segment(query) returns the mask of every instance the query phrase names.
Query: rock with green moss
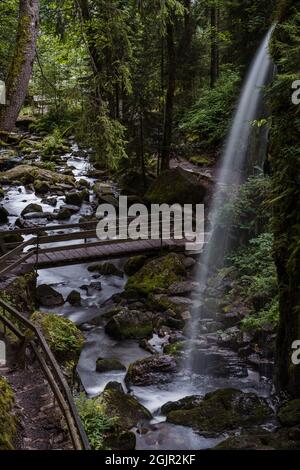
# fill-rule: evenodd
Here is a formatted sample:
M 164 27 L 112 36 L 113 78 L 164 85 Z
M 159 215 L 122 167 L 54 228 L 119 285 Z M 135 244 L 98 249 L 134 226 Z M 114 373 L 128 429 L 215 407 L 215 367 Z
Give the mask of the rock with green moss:
M 32 184 L 37 180 L 42 181 L 46 181 L 52 186 L 56 184 L 66 184 L 71 186 L 75 186 L 75 181 L 74 177 L 63 175 L 59 173 L 31 165 L 19 165 L 5 172 L 0 172 L 0 181 L 4 183 L 9 183 L 17 181 L 22 183 L 26 185 Z
M 21 215 L 22 216 L 24 216 L 31 213 L 43 213 L 43 209 L 41 205 L 39 204 L 34 203 L 30 203 L 22 210 Z
M 116 359 L 111 358 L 113 359 L 98 358 L 96 362 L 96 371 L 100 373 L 102 373 L 112 371 L 126 371 L 126 367 L 119 361 Z
M 34 189 L 37 194 L 41 194 L 43 195 L 49 192 L 50 190 L 50 186 L 48 182 L 44 181 L 36 180 L 34 183 Z
M 24 276 L 19 276 L 6 288 L 5 292 L 8 297 L 13 300 L 13 305 L 21 311 L 24 312 L 31 312 L 35 309 L 36 280 L 36 273 L 32 271 L 23 275 Z
M 185 349 L 188 345 L 186 341 L 178 341 L 173 343 L 167 344 L 165 345 L 163 350 L 165 354 L 170 355 L 176 358 L 178 358 L 182 357 Z
M 0 377 L 0 450 L 12 450 L 14 447 L 14 441 L 16 437 L 16 428 L 17 422 L 16 418 L 13 413 L 14 398 L 14 394 L 12 389 L 5 379 Z
M 128 276 L 132 276 L 142 268 L 147 260 L 147 256 L 143 255 L 138 255 L 136 256 L 130 257 L 126 262 L 124 266 L 124 271 Z
M 83 190 L 83 191 L 70 192 L 66 194 L 65 198 L 66 204 L 77 206 L 81 206 L 83 202 L 88 196 L 88 194 L 89 194 L 87 190 Z
M 210 166 L 214 165 L 215 162 L 213 158 L 207 156 L 203 156 L 197 155 L 189 158 L 189 161 L 195 165 L 202 166 Z
M 151 419 L 152 415 L 144 406 L 140 404 L 136 398 L 129 394 L 126 394 L 123 389 L 121 384 L 116 382 L 110 382 L 105 388 L 101 396 L 96 401 L 106 415 L 114 418 L 114 424 L 119 426 L 122 430 L 130 429 L 139 423 Z
M 1 206 L 0 207 L 0 223 L 3 224 L 7 222 L 8 221 L 9 213 L 5 207 Z
M 151 313 L 142 311 L 135 310 L 131 310 L 125 307 L 124 307 L 111 317 L 110 321 L 106 324 L 105 329 L 106 333 L 113 337 L 120 339 L 140 339 L 148 337 L 152 335 L 153 329 L 153 317 Z
M 296 399 L 291 401 L 290 401 L 283 405 L 280 409 L 277 416 L 280 422 L 283 426 L 291 427 L 296 425 L 300 425 L 300 399 Z
M 177 364 L 173 357 L 166 355 L 161 355 L 158 354 L 139 360 L 130 365 L 127 373 L 125 379 L 126 384 L 129 385 L 143 386 L 163 383 L 171 380 L 172 374 L 177 371 Z
M 88 271 L 92 272 L 96 272 L 102 275 L 109 275 L 107 276 L 114 275 L 119 277 L 123 277 L 122 271 L 117 268 L 113 263 L 107 262 L 105 263 L 98 263 L 91 265 L 88 267 Z
M 280 429 L 275 432 L 269 432 L 260 428 L 254 428 L 251 432 L 236 436 L 232 436 L 223 441 L 214 448 L 216 450 L 285 450 L 300 450 L 300 431 L 299 427 L 294 427 L 292 428 L 284 428 Z
M 73 322 L 66 318 L 54 314 L 39 312 L 35 312 L 31 317 L 31 321 L 40 327 L 48 344 L 52 351 L 60 362 L 64 362 L 78 359 L 84 342 L 84 337 L 82 333 Z
M 211 184 L 210 180 L 203 178 L 201 179 L 192 173 L 177 167 L 178 168 L 167 170 L 161 174 L 150 187 L 145 196 L 150 203 L 155 204 L 173 204 L 177 203 L 182 204 L 199 204 L 203 202 L 208 194 Z
M 167 255 L 150 261 L 146 264 L 135 274 L 129 278 L 125 287 L 127 291 L 134 291 L 140 294 L 148 295 L 159 290 L 167 290 L 171 285 L 184 279 L 186 271 L 183 261 L 183 257 L 180 255 L 175 253 L 171 253 Z
M 241 427 L 247 427 L 264 423 L 273 413 L 265 399 L 259 397 L 253 393 L 243 393 L 242 391 L 234 389 L 221 389 L 214 392 L 208 393 L 200 403 L 196 406 L 191 406 L 188 410 L 187 408 L 174 410 L 167 413 L 167 420 L 172 423 L 185 426 L 189 426 L 200 432 L 215 434 L 219 434 L 223 432 Z

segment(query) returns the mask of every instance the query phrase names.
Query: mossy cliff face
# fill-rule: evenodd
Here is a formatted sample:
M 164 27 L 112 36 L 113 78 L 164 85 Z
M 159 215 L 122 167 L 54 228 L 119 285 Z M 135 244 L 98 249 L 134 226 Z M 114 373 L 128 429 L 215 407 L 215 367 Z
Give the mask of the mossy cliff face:
M 14 395 L 12 390 L 8 383 L 4 379 L 0 377 L 0 450 L 9 450 L 13 449 L 14 440 L 16 436 L 16 419 L 12 412 L 14 401 Z
M 292 83 L 299 78 L 300 22 L 300 1 L 280 1 L 279 6 L 279 22 L 276 27 L 271 42 L 271 52 L 277 67 L 277 75 L 270 91 L 272 118 L 270 157 L 273 173 L 273 213 L 274 249 L 279 281 L 280 322 L 278 332 L 277 355 L 277 387 L 287 390 L 295 396 L 300 397 L 300 366 L 293 365 L 291 359 L 293 342 L 300 339 L 300 202 L 300 156 L 299 133 L 300 129 L 299 106 L 292 103 Z
M 40 312 L 35 312 L 31 317 L 31 321 L 41 328 L 43 334 L 51 350 L 59 361 L 65 363 L 68 361 L 72 361 L 78 360 L 84 341 L 84 336 L 73 322 L 63 317 L 57 315 Z

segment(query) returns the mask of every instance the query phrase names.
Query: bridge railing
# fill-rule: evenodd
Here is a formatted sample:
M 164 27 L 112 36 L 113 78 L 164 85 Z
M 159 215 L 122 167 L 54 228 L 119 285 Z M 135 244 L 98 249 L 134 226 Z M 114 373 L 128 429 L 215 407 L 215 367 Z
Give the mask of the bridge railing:
M 24 364 L 26 348 L 30 347 L 38 360 L 48 383 L 58 404 L 66 423 L 73 446 L 75 450 L 90 450 L 90 445 L 80 418 L 71 392 L 58 364 L 45 339 L 39 328 L 14 308 L 4 301 L 0 299 L 0 320 L 4 326 L 4 333 L 7 328 L 20 340 Z

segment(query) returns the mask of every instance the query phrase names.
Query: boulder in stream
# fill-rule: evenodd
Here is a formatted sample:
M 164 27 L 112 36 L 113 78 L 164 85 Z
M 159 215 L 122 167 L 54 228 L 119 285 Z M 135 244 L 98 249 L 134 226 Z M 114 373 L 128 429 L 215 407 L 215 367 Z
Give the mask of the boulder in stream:
M 254 425 L 258 425 L 263 423 L 272 416 L 272 411 L 266 400 L 253 393 L 245 393 L 239 390 L 227 388 L 229 389 L 220 389 L 207 394 L 200 403 L 194 404 L 192 399 L 190 403 L 186 398 L 184 402 L 182 408 L 167 411 L 167 420 L 172 423 L 185 426 L 189 426 L 200 432 L 219 435 L 218 434 L 241 427 L 248 427 Z
M 50 286 L 45 284 L 42 284 L 37 287 L 36 292 L 36 296 L 38 304 L 43 307 L 55 307 L 63 305 L 65 303 L 62 295 Z
M 171 374 L 177 371 L 177 364 L 175 360 L 172 356 L 165 355 L 161 355 L 157 354 L 147 358 L 137 361 L 130 365 L 127 373 L 125 379 L 126 384 L 129 385 L 143 386 L 157 384 L 167 382 L 171 379 Z
M 96 362 L 96 370 L 97 372 L 102 373 L 112 371 L 126 371 L 126 367 L 119 361 L 117 359 L 113 359 L 99 358 Z
M 30 203 L 22 210 L 21 215 L 23 217 L 26 215 L 34 213 L 38 213 L 42 214 L 43 213 L 43 209 L 41 205 L 34 203 Z
M 113 337 L 120 339 L 140 339 L 148 337 L 152 335 L 153 329 L 153 321 L 152 314 L 149 312 L 140 311 L 136 310 L 131 310 L 125 307 L 120 309 L 118 313 L 114 314 L 108 323 L 106 324 L 105 329 L 106 333 Z
M 5 223 L 8 221 L 8 217 L 9 215 L 8 211 L 4 208 L 6 207 L 0 206 L 0 223 L 4 224 Z

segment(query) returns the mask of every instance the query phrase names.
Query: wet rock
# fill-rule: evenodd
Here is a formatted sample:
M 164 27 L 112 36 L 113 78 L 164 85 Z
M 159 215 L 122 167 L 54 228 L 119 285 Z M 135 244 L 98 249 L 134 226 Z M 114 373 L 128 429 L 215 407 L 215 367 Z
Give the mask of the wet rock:
M 70 305 L 75 306 L 80 306 L 81 304 L 81 296 L 79 292 L 75 290 L 71 291 L 66 300 Z
M 177 342 L 166 344 L 163 349 L 164 354 L 165 354 L 178 358 L 182 357 L 186 348 L 188 348 L 188 342 L 184 341 L 177 341 Z
M 99 197 L 105 196 L 106 195 L 110 195 L 114 196 L 115 192 L 115 191 L 111 184 L 99 182 L 95 184 L 93 188 L 94 193 Z
M 128 276 L 132 276 L 142 268 L 147 260 L 147 256 L 143 255 L 137 255 L 139 256 L 134 256 L 129 258 L 126 262 L 124 266 L 124 271 Z
M 253 434 L 238 436 L 233 436 L 223 441 L 214 448 L 216 450 L 256 450 L 254 451 L 263 450 L 275 450 L 275 448 L 271 446 L 266 444 L 266 440 L 267 434 L 265 431 L 262 436 L 257 436 Z
M 167 413 L 167 420 L 175 424 L 191 427 L 199 432 L 205 432 L 214 434 L 218 434 L 231 430 L 241 427 L 248 427 L 252 425 L 263 424 L 272 414 L 272 410 L 264 399 L 259 397 L 253 393 L 244 393 L 239 390 L 233 389 L 221 389 L 214 392 L 208 393 L 198 405 L 175 410 Z
M 280 422 L 283 426 L 291 427 L 293 426 L 300 425 L 300 399 L 297 399 L 290 401 L 283 405 L 280 409 L 277 415 L 278 418 Z
M 21 213 L 21 217 L 22 215 L 23 217 L 28 214 L 35 213 L 43 213 L 43 209 L 41 205 L 33 203 L 30 203 L 25 207 Z
M 126 384 L 129 385 L 143 386 L 156 384 L 165 382 L 171 380 L 171 374 L 177 371 L 177 364 L 175 360 L 172 356 L 162 355 L 153 355 L 153 356 L 137 361 L 130 365 L 127 373 L 125 379 Z
M 36 296 L 38 304 L 44 307 L 55 307 L 60 306 L 64 304 L 64 300 L 62 295 L 59 292 L 55 291 L 52 287 L 45 284 L 43 284 L 38 286 L 36 292 Z
M 8 219 L 9 214 L 7 210 L 2 206 L 0 206 L 0 223 L 4 224 L 5 223 L 9 220 Z
M 222 346 L 228 347 L 234 350 L 237 350 L 247 345 L 251 342 L 252 338 L 251 337 L 248 333 L 241 330 L 237 327 L 232 327 L 219 334 L 219 338 L 218 343 Z
M 50 190 L 50 186 L 48 182 L 44 181 L 36 180 L 33 185 L 34 187 L 35 192 L 38 194 L 45 194 L 49 192 Z
M 105 449 L 109 449 L 112 451 L 131 451 L 135 450 L 136 446 L 136 436 L 134 432 L 130 431 L 121 431 L 117 430 L 114 432 L 108 433 L 104 438 L 104 443 Z
M 123 277 L 123 273 L 112 263 L 107 262 L 105 263 L 100 263 L 94 264 L 88 267 L 88 271 L 93 272 L 97 272 L 102 275 L 112 275 L 120 277 Z
M 55 207 L 57 204 L 57 198 L 55 197 L 50 197 L 46 198 L 43 198 L 41 202 L 44 204 L 51 205 L 49 206 Z
M 150 420 L 152 416 L 150 412 L 136 400 L 136 398 L 129 394 L 126 394 L 123 389 L 121 384 L 116 382 L 110 382 L 105 388 L 103 393 L 97 400 L 97 402 L 107 416 L 115 417 L 115 425 L 124 430 L 129 429 L 146 420 Z
M 180 295 L 189 294 L 200 290 L 200 284 L 197 282 L 188 281 L 184 281 L 182 282 L 177 282 L 173 284 L 169 287 L 168 292 L 171 295 L 177 296 Z
M 94 281 L 96 282 L 91 282 L 89 286 L 89 289 L 93 289 L 99 291 L 103 290 L 102 289 L 102 285 L 101 282 L 97 281 L 99 282 Z
M 115 314 L 112 317 L 105 327 L 105 331 L 111 336 L 120 339 L 140 339 L 151 336 L 153 329 L 153 321 L 152 314 L 148 312 L 139 311 L 135 310 L 131 310 L 125 307 Z
M 214 450 L 288 450 L 299 450 L 300 446 L 300 427 L 294 427 L 292 428 L 284 428 L 274 432 L 268 432 L 263 429 L 254 430 L 249 433 L 243 434 L 239 436 L 232 436 L 227 439 L 216 446 Z
M 178 168 L 168 170 L 162 173 L 153 183 L 145 195 L 149 202 L 153 204 L 163 204 L 161 203 L 172 204 L 176 203 L 183 204 L 198 204 L 203 202 L 208 194 L 211 186 L 211 181 L 205 178 L 200 179 L 192 173 L 177 167 Z
M 186 269 L 189 269 L 193 267 L 196 263 L 197 262 L 193 259 L 195 258 L 190 257 L 186 257 L 183 259 L 183 263 Z
M 126 371 L 126 367 L 119 361 L 115 359 L 108 359 L 99 358 L 96 362 L 96 371 L 100 373 L 102 373 L 112 371 Z
M 80 192 L 71 192 L 67 193 L 65 197 L 66 203 L 71 205 L 78 206 L 80 207 L 85 199 L 88 197 L 88 191 L 84 190 Z
M 141 294 L 146 294 L 148 295 L 160 289 L 165 290 L 169 288 L 174 283 L 182 280 L 186 272 L 183 262 L 183 256 L 175 253 L 171 253 L 167 255 L 150 261 L 146 264 L 128 280 L 125 289 L 128 291 L 135 291 Z
M 90 186 L 90 182 L 85 179 L 82 178 L 78 181 L 77 182 L 76 186 L 79 188 L 84 188 L 88 189 Z
M 57 214 L 54 214 L 55 218 L 58 220 L 69 220 L 71 218 L 72 214 L 70 210 L 65 207 L 62 207 Z
M 161 407 L 161 411 L 164 416 L 172 411 L 183 410 L 188 410 L 195 407 L 199 406 L 203 399 L 204 398 L 198 395 L 192 395 L 194 396 L 189 396 L 181 399 L 175 402 L 168 402 Z
M 144 338 L 139 341 L 139 346 L 146 351 L 152 354 L 156 354 L 157 352 L 155 348 L 150 344 L 148 340 Z

